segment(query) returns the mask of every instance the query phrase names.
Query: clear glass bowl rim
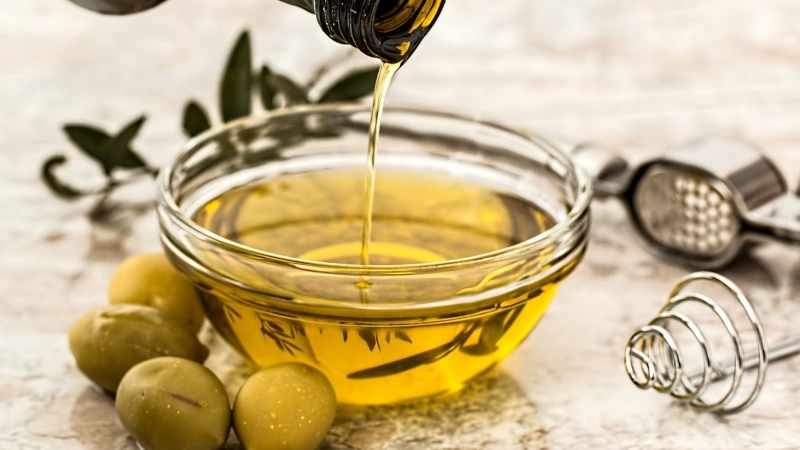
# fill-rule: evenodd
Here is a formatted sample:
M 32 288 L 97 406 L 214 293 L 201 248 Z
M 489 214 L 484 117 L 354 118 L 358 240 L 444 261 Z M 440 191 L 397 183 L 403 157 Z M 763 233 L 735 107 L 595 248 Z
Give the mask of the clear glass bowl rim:
M 506 126 L 493 121 L 469 118 L 460 114 L 425 108 L 408 106 L 386 106 L 385 112 L 405 113 L 426 116 L 430 116 L 462 122 L 468 126 L 488 127 L 509 135 L 524 139 L 537 146 L 554 158 L 568 171 L 566 178 L 574 178 L 576 196 L 566 217 L 544 232 L 518 244 L 493 251 L 468 257 L 432 263 L 397 265 L 365 265 L 332 263 L 300 259 L 253 248 L 222 237 L 202 227 L 181 211 L 170 188 L 175 171 L 192 153 L 222 134 L 252 127 L 283 117 L 312 114 L 369 112 L 369 104 L 331 103 L 322 105 L 302 105 L 289 107 L 259 115 L 248 116 L 211 129 L 189 140 L 172 162 L 160 171 L 157 184 L 158 207 L 175 221 L 181 230 L 198 239 L 209 242 L 228 251 L 245 255 L 267 262 L 289 266 L 313 272 L 355 276 L 400 274 L 409 275 L 454 271 L 492 262 L 499 259 L 514 258 L 522 254 L 553 246 L 564 236 L 577 228 L 587 218 L 592 196 L 591 181 L 575 164 L 569 155 L 557 145 L 537 134 Z M 366 141 L 364 158 L 366 164 Z

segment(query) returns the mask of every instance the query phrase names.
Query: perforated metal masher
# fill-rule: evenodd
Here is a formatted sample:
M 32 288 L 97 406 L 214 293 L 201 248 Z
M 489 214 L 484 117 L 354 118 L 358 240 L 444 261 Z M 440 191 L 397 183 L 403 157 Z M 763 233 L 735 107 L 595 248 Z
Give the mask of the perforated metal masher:
M 641 389 L 654 389 L 659 392 L 666 393 L 701 410 L 713 411 L 720 414 L 731 414 L 741 412 L 752 404 L 761 392 L 769 363 L 800 353 L 800 339 L 787 341 L 767 349 L 764 328 L 754 306 L 742 290 L 727 278 L 710 272 L 699 272 L 683 278 L 672 291 L 666 304 L 651 322 L 634 333 L 625 348 L 624 357 L 625 368 L 632 382 Z M 677 309 L 686 304 L 699 304 L 709 308 L 717 317 L 728 336 L 733 358 L 722 362 L 716 360 L 709 340 L 694 320 Z M 670 325 L 679 325 L 687 328 L 701 349 L 702 369 L 697 373 L 685 374 L 686 357 L 670 329 Z M 730 314 L 717 301 L 690 289 L 698 282 L 707 282 L 724 288 L 727 294 L 732 295 L 744 312 L 746 323 L 735 323 Z M 754 352 L 745 354 L 741 331 L 752 333 L 757 348 Z M 749 392 L 740 393 L 744 372 L 753 369 L 757 370 Z M 709 393 L 708 388 L 713 384 L 725 383 L 724 389 Z
M 619 197 L 626 205 L 631 219 L 646 247 L 658 255 L 671 261 L 704 269 L 718 268 L 727 265 L 748 245 L 770 240 L 800 244 L 800 199 L 788 190 L 786 181 L 776 166 L 753 145 L 732 139 L 714 137 L 702 139 L 670 150 L 633 168 L 613 151 L 587 144 L 576 146 L 573 151 L 577 164 L 595 180 L 596 198 Z

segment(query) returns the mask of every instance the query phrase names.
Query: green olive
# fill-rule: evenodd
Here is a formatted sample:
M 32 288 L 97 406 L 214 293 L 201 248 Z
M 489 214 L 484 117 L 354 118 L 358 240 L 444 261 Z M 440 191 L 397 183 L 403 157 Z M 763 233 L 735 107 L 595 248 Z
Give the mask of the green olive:
M 205 314 L 201 300 L 192 282 L 184 275 L 174 268 L 162 253 L 137 255 L 128 259 L 117 269 L 110 282 L 108 289 L 108 296 L 110 304 L 137 304 L 154 307 L 173 317 L 188 323 L 193 332 L 197 333 L 203 325 Z
M 138 364 L 127 373 L 120 384 L 115 403 L 117 413 L 123 426 L 145 450 L 217 450 L 224 444 L 229 434 L 231 417 L 230 406 L 225 387 L 215 374 L 200 364 L 185 359 L 170 357 L 161 357 Z
M 88 313 L 73 324 L 69 331 L 69 344 L 79 370 L 100 387 L 108 392 L 116 392 L 119 383 L 127 371 L 140 362 L 163 356 L 176 356 L 203 363 L 210 352 L 185 325 L 153 308 L 137 305 L 112 305 Z
M 246 450 L 314 450 L 323 441 L 335 418 L 337 403 L 333 388 L 325 376 L 314 368 L 298 363 L 284 363 L 260 371 L 247 380 L 238 393 L 233 410 L 234 428 L 239 439 Z

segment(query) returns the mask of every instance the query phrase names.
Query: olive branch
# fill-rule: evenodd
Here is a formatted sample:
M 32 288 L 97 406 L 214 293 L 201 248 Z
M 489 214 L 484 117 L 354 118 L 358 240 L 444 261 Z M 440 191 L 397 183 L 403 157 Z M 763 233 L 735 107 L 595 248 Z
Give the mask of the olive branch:
M 359 100 L 372 92 L 379 68 L 371 67 L 348 72 L 325 87 L 320 84 L 331 67 L 322 67 L 305 86 L 283 74 L 273 71 L 266 63 L 254 68 L 250 35 L 246 29 L 238 37 L 228 56 L 219 86 L 219 114 L 222 124 L 257 113 L 257 103 L 265 111 L 272 111 L 294 105 L 327 103 Z M 56 197 L 69 202 L 92 197 L 94 202 L 87 215 L 93 223 L 105 221 L 120 209 L 129 206 L 111 201 L 112 194 L 119 188 L 147 177 L 157 177 L 158 169 L 149 164 L 136 148 L 134 142 L 148 119 L 142 114 L 112 134 L 98 126 L 80 123 L 69 123 L 62 128 L 66 136 L 81 154 L 97 164 L 104 177 L 103 185 L 88 188 L 78 187 L 60 178 L 57 171 L 69 161 L 63 152 L 48 157 L 41 166 L 40 175 L 43 182 Z M 188 100 L 183 109 L 181 128 L 188 138 L 194 137 L 212 128 L 212 121 L 206 109 L 197 100 Z M 310 97 L 310 92 L 324 88 L 315 100 Z
M 301 326 L 293 324 L 287 327 L 273 321 L 261 314 L 256 314 L 261 322 L 261 326 L 260 330 L 263 336 L 272 340 L 280 351 L 289 353 L 291 356 L 295 356 L 295 351 L 303 353 L 303 349 L 294 343 L 297 335 L 305 336 L 305 331 Z

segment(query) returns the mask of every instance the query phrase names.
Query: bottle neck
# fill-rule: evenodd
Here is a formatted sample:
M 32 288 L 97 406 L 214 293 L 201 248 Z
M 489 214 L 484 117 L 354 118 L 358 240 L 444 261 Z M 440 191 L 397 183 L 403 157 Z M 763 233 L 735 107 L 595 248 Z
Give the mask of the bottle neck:
M 389 63 L 397 63 L 406 61 L 421 42 L 436 20 L 446 0 L 313 0 L 315 13 L 322 29 L 332 40 L 358 48 L 362 53 Z M 288 0 L 293 3 L 308 3 L 312 0 Z
M 331 39 L 357 48 L 365 54 L 389 63 L 398 63 L 406 61 L 417 47 L 435 22 L 446 0 L 279 0 L 285 3 L 293 5 L 315 14 L 322 29 Z M 82 7 L 105 14 L 130 14 L 146 10 L 162 3 L 166 0 L 69 0 Z

